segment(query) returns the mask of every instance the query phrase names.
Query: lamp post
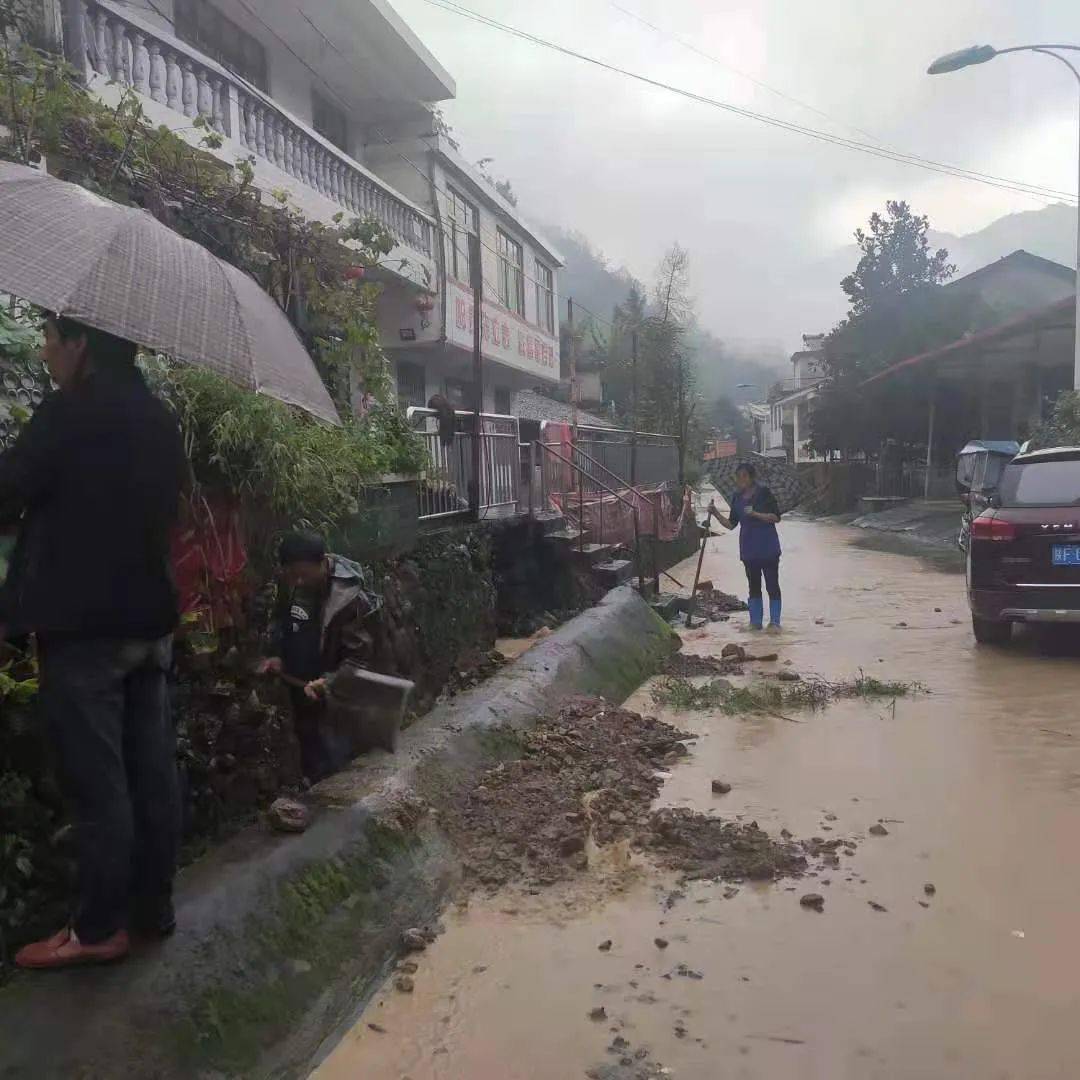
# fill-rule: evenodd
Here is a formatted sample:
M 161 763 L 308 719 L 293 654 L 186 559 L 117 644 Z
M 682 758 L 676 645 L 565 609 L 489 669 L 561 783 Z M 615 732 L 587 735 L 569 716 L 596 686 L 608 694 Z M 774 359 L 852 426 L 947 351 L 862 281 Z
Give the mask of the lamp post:
M 1023 51 L 1035 52 L 1050 56 L 1064 64 L 1071 72 L 1080 91 L 1080 72 L 1071 60 L 1058 51 L 1080 52 L 1080 46 L 1059 44 L 1042 44 L 1021 46 L 999 49 L 986 45 L 972 47 L 944 55 L 933 62 L 926 71 L 932 75 L 948 73 L 967 67 L 987 62 L 1000 55 Z M 1074 389 L 1080 390 L 1080 207 L 1078 207 L 1076 246 L 1076 262 L 1077 276 L 1075 284 L 1076 300 L 1074 335 Z M 1078 186 L 1080 186 L 1080 157 L 1078 157 Z

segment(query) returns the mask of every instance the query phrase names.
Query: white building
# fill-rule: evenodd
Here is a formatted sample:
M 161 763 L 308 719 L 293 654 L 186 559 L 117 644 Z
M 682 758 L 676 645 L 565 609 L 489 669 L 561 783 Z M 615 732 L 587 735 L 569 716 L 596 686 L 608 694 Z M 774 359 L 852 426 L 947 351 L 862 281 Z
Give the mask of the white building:
M 206 133 L 192 122 L 201 116 L 223 139 L 213 154 L 229 163 L 253 156 L 256 183 L 266 195 L 283 190 L 306 216 L 329 223 L 339 213 L 374 216 L 388 228 L 397 243 L 377 274 L 384 287 L 378 314 L 383 340 L 394 358 L 400 399 L 409 404 L 423 404 L 438 391 L 460 405 L 470 406 L 472 311 L 466 232 L 478 230 L 483 243 L 485 408 L 510 412 L 517 388 L 559 379 L 557 255 L 459 154 L 447 137 L 436 135 L 431 105 L 455 95 L 455 82 L 385 0 L 326 0 L 303 9 L 288 0 L 41 0 L 47 17 L 62 30 L 64 51 L 94 93 L 112 104 L 134 89 L 152 123 L 165 126 L 197 145 Z
M 821 384 L 825 379 L 824 356 L 824 334 L 803 335 L 804 348 L 792 354 L 792 378 L 781 383 L 781 394 L 768 404 L 769 414 L 768 424 L 764 431 L 764 453 L 770 456 L 784 456 L 797 463 L 815 460 L 809 449 L 810 433 L 809 418 Z
M 439 279 L 445 283 L 429 312 L 417 307 L 415 298 L 401 290 L 381 306 L 379 322 L 383 346 L 394 359 L 399 397 L 403 405 L 423 406 L 435 392 L 442 394 L 458 409 L 470 409 L 473 403 L 474 299 L 469 234 L 479 237 L 482 286 L 482 338 L 484 410 L 513 415 L 516 392 L 545 383 L 557 383 L 560 378 L 558 272 L 561 257 L 479 171 L 463 159 L 455 143 L 444 134 L 373 150 L 374 167 L 400 190 L 430 211 L 443 238 Z

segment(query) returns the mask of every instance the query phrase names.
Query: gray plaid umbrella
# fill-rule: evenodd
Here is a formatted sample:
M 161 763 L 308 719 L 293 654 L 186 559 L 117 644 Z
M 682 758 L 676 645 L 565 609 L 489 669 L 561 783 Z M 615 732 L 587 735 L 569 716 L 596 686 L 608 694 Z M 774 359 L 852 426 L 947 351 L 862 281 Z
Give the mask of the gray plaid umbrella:
M 240 386 L 299 407 L 333 424 L 341 421 L 314 364 L 283 312 L 252 278 L 155 220 L 148 212 L 112 203 L 82 188 L 21 165 L 0 162 L 0 289 L 40 306 L 188 362 L 207 367 Z
M 789 512 L 797 506 L 805 494 L 802 482 L 796 469 L 784 459 L 769 458 L 754 453 L 743 457 L 731 457 L 708 463 L 707 468 L 710 480 L 725 499 L 729 499 L 736 489 L 735 473 L 739 465 L 745 461 L 755 466 L 758 483 L 770 489 L 776 497 L 781 514 Z

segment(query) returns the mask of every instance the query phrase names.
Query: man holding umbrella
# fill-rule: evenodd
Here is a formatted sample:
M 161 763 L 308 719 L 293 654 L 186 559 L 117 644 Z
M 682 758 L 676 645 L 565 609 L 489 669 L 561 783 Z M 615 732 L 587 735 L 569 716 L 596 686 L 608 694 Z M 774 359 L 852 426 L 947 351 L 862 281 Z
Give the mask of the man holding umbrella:
M 36 634 L 40 667 L 40 703 L 55 749 L 62 786 L 73 807 L 78 861 L 78 896 L 71 924 L 45 940 L 23 947 L 15 962 L 24 968 L 51 968 L 121 959 L 129 950 L 129 919 L 139 929 L 165 935 L 173 929 L 172 885 L 179 834 L 179 809 L 174 730 L 167 700 L 166 675 L 178 609 L 168 564 L 169 542 L 188 468 L 175 417 L 150 391 L 135 364 L 136 345 L 65 317 L 48 317 L 43 358 L 58 389 L 39 406 L 12 448 L 0 457 L 0 522 L 18 525 L 18 540 L 0 602 L 0 619 L 9 634 Z

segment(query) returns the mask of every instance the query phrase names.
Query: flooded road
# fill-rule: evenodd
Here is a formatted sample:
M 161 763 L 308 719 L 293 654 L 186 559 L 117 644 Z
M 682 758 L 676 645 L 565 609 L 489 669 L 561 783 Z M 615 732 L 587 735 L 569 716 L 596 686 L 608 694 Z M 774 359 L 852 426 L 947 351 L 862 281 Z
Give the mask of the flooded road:
M 789 520 L 782 527 L 786 630 L 780 638 L 753 638 L 780 652 L 778 667 L 836 678 L 858 673 L 923 682 L 932 693 L 888 703 L 847 701 L 785 719 L 658 710 L 645 686 L 626 703 L 702 736 L 665 785 L 659 802 L 748 816 L 773 834 L 786 827 L 798 837 L 851 836 L 859 850 L 841 869 L 795 883 L 726 887 L 699 881 L 672 898 L 672 882 L 638 866 L 591 870 L 578 882 L 526 896 L 478 897 L 445 915 L 446 933 L 421 957 L 412 994 L 385 989 L 314 1075 L 320 1080 L 625 1080 L 639 1076 L 781 1080 L 1035 1079 L 1080 1077 L 1080 659 L 1042 654 L 1022 641 L 1006 652 L 974 648 L 961 579 L 911 557 L 855 548 L 853 530 Z M 735 537 L 712 539 L 702 575 L 729 592 L 745 592 Z M 716 656 L 727 641 L 748 642 L 744 615 L 684 633 L 685 651 Z M 798 897 L 811 890 L 825 896 L 823 914 L 801 907 Z M 714 777 L 732 784 L 730 795 L 711 795 Z M 688 583 L 693 564 L 673 571 Z M 883 819 L 888 835 L 867 835 Z

